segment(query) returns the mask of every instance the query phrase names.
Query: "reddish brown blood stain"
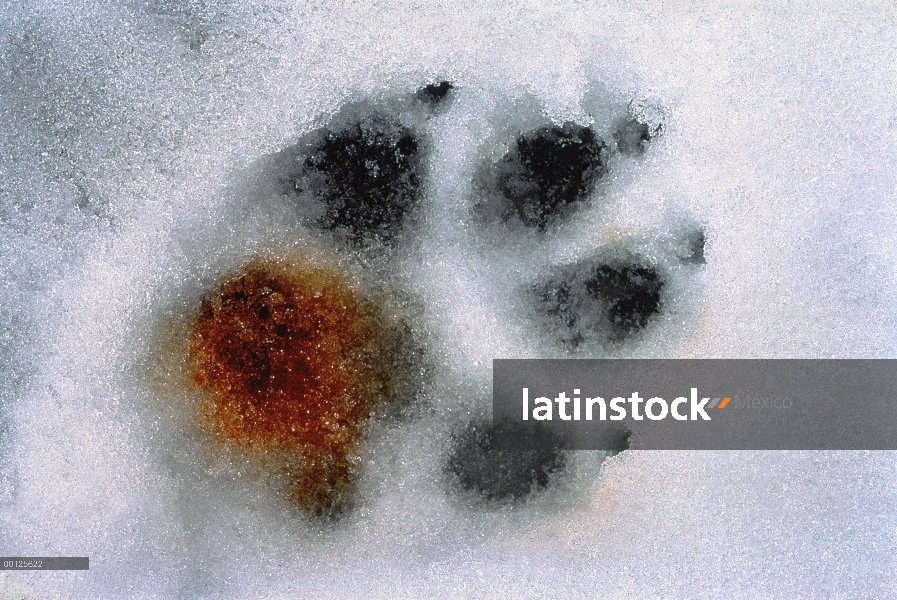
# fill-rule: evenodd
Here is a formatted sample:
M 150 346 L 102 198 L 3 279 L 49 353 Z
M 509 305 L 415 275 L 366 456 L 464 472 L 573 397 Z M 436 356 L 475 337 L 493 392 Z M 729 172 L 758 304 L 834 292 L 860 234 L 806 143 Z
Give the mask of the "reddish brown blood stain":
M 348 458 L 374 408 L 389 393 L 389 376 L 378 366 L 384 334 L 374 303 L 367 301 L 334 272 L 325 268 L 256 261 L 240 274 L 203 299 L 189 348 L 193 363 L 192 382 L 209 393 L 202 409 L 203 420 L 225 441 L 260 452 L 301 453 L 302 466 L 294 476 L 295 500 L 305 509 L 324 516 L 341 508 L 351 487 L 354 471 Z

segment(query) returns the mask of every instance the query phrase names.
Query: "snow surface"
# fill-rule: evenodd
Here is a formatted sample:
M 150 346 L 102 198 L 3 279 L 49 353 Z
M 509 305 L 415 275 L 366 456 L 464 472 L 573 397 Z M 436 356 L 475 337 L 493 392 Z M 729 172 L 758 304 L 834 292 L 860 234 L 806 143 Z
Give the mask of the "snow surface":
M 89 572 L 0 572 L 0 598 L 337 598 L 356 597 L 897 598 L 897 459 L 887 452 L 626 452 L 611 458 L 577 452 L 558 482 L 526 502 L 502 506 L 478 504 L 445 482 L 451 434 L 488 409 L 492 358 L 567 356 L 527 316 L 526 284 L 584 258 L 637 256 L 656 266 L 666 280 L 663 310 L 646 330 L 618 345 L 584 348 L 576 356 L 897 358 L 897 209 L 897 15 L 891 2 L 654 3 L 646 2 L 347 2 L 313 3 L 152 0 L 145 2 L 4 2 L 0 41 L 0 554 L 23 556 L 91 556 Z M 356 510 L 333 524 L 304 519 L 284 498 L 276 479 L 248 459 L 196 432 L 197 393 L 188 390 L 179 341 L 204 292 L 257 253 L 316 250 L 329 244 L 265 178 L 268 159 L 326 124 L 350 102 L 401 108 L 423 84 L 451 80 L 451 103 L 419 121 L 427 141 L 423 202 L 411 228 L 391 247 L 345 259 L 404 293 L 420 308 L 414 322 L 434 366 L 417 414 L 375 426 L 366 442 Z M 613 155 L 610 172 L 587 207 L 543 235 L 480 224 L 473 210 L 481 166 L 499 160 L 516 134 L 551 122 L 591 125 L 607 139 L 615 121 L 635 106 L 663 119 L 664 131 L 643 156 Z M 706 231 L 705 265 L 680 261 L 681 238 L 698 227 Z

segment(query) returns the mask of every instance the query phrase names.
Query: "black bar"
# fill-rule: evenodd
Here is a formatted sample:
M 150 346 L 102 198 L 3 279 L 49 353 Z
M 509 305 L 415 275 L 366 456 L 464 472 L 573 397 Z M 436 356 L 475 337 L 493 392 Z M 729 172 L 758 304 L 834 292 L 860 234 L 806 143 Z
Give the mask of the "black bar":
M 0 570 L 89 570 L 89 557 L 0 557 Z

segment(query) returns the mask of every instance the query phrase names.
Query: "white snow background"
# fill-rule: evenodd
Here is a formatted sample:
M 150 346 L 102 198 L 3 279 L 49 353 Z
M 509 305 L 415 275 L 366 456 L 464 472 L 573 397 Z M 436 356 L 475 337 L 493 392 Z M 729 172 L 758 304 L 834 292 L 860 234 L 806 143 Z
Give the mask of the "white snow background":
M 671 299 L 656 324 L 614 356 L 719 357 L 895 358 L 897 347 L 897 80 L 897 10 L 892 2 L 467 2 L 239 2 L 191 0 L 92 3 L 59 1 L 0 3 L 0 554 L 20 556 L 90 556 L 90 571 L 0 572 L 0 598 L 528 598 L 897 598 L 897 459 L 887 452 L 626 452 L 605 462 L 586 452 L 575 456 L 562 482 L 526 503 L 500 509 L 471 503 L 446 485 L 444 468 L 451 432 L 489 405 L 492 358 L 554 356 L 520 315 L 512 281 L 618 243 L 664 267 Z M 381 427 L 367 441 L 357 509 L 332 526 L 309 522 L 292 510 L 266 474 L 196 432 L 195 395 L 170 386 L 184 367 L 166 344 L 216 280 L 257 251 L 317 244 L 288 204 L 259 191 L 254 165 L 325 123 L 344 103 L 406 95 L 440 78 L 454 83 L 452 105 L 429 120 L 426 195 L 418 227 L 384 270 L 423 306 L 419 324 L 435 367 L 424 411 L 406 422 Z M 630 101 L 662 109 L 666 130 L 644 157 L 617 164 L 599 202 L 546 240 L 488 238 L 468 221 L 472 174 L 502 131 L 530 118 L 593 123 L 600 132 Z M 670 241 L 685 222 L 701 224 L 707 232 L 706 266 L 682 266 L 670 258 Z

